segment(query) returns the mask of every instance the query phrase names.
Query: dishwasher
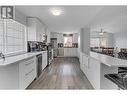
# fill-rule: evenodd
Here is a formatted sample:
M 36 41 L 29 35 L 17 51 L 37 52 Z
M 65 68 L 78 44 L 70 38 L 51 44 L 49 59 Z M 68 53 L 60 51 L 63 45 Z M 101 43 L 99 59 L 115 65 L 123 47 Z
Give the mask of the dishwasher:
M 39 77 L 41 75 L 42 71 L 42 54 L 40 54 L 36 56 L 37 58 L 37 77 Z

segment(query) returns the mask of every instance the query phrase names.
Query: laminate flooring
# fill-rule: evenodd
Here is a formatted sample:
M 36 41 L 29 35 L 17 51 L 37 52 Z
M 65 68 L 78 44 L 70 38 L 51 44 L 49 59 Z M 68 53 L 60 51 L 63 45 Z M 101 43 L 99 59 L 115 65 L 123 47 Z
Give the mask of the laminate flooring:
M 80 90 L 81 89 L 93 89 L 93 88 L 88 80 L 84 74 L 81 70 L 80 68 L 80 64 L 78 58 L 74 57 L 58 57 L 60 58 L 55 58 L 49 66 L 44 69 L 42 73 L 38 79 L 32 82 L 32 84 L 26 89 L 36 89 L 40 90 L 47 89 L 45 90 L 52 89 L 52 90 L 56 89 L 60 90 L 61 89 L 65 90 L 68 89 L 72 89 L 70 90 L 76 89 Z

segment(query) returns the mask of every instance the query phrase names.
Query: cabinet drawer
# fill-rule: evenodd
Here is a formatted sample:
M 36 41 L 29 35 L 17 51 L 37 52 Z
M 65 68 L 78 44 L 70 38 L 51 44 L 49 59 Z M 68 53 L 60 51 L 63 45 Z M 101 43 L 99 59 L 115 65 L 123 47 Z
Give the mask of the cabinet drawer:
M 28 72 L 26 73 L 24 79 L 23 83 L 25 88 L 27 88 L 30 84 L 35 78 L 36 77 L 36 73 L 37 73 L 35 68 L 33 68 Z
M 23 70 L 22 74 L 23 72 L 24 74 L 24 75 L 29 72 L 30 72 L 30 70 L 34 67 L 35 69 L 36 65 L 36 58 L 32 58 L 28 60 L 26 60 L 24 61 L 19 64 L 20 71 L 21 70 Z
M 27 72 L 27 73 L 22 75 L 20 78 L 20 85 L 19 83 L 20 89 L 24 89 L 28 87 L 33 80 L 35 79 L 36 75 L 36 69 L 33 69 L 32 67 L 31 71 Z
M 36 68 L 36 57 L 35 57 L 25 60 L 19 64 L 19 82 L 20 80 L 19 85 L 20 89 L 24 89 L 33 81 L 36 76 L 37 73 Z

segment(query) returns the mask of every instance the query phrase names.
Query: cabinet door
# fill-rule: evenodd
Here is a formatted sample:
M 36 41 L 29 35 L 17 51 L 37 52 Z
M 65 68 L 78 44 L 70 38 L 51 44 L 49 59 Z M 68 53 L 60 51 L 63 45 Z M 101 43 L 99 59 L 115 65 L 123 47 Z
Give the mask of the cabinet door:
M 45 63 L 45 68 L 47 65 L 47 51 L 44 55 L 45 57 L 44 61 Z
M 71 52 L 69 48 L 64 48 L 64 53 L 66 57 L 70 56 Z
M 59 48 L 58 51 L 58 56 L 64 56 L 64 48 Z
M 68 53 L 70 57 L 73 56 L 73 48 L 68 48 Z
M 67 52 L 66 48 L 64 48 L 64 56 L 66 56 Z
M 89 66 L 89 59 L 86 55 L 82 55 L 82 60 L 83 64 L 87 69 Z
M 78 49 L 77 48 L 73 48 L 73 52 L 75 57 L 79 56 L 78 55 Z
M 35 79 L 37 74 L 36 65 L 37 65 L 36 62 L 36 57 L 32 57 L 34 58 L 27 59 L 23 61 L 22 60 L 19 64 L 19 87 L 20 89 L 24 89 L 27 88 L 28 85 Z
M 47 52 L 44 52 L 42 55 L 42 70 L 44 70 L 44 69 L 47 65 Z
M 62 33 L 58 33 L 57 36 L 57 43 L 63 43 L 63 34 Z
M 66 48 L 65 51 L 65 56 L 73 57 L 77 57 L 77 48 Z
M 74 33 L 76 34 L 73 34 L 73 43 L 78 43 L 78 33 Z

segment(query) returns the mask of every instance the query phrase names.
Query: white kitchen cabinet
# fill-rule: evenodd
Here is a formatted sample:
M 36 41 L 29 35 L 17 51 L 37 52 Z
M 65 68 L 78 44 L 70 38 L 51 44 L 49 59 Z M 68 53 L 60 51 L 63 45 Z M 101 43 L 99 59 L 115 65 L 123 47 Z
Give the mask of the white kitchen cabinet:
M 42 70 L 44 70 L 44 69 L 47 65 L 47 51 L 45 51 L 44 53 L 43 51 L 42 58 Z
M 67 57 L 77 57 L 77 51 L 78 53 L 77 48 L 64 48 L 64 56 Z
M 80 53 L 80 67 L 82 71 L 86 74 L 89 67 L 89 57 L 86 55 L 82 53 Z
M 58 56 L 62 56 L 63 58 L 64 54 L 64 48 L 58 48 Z
M 58 33 L 57 36 L 57 43 L 63 43 L 64 41 L 63 33 Z
M 78 43 L 78 33 L 74 33 L 73 36 L 73 43 Z
M 63 33 L 59 33 L 51 32 L 51 38 L 57 38 L 57 43 L 63 43 L 64 41 Z
M 64 48 L 64 54 L 65 58 L 67 56 L 69 56 L 70 52 L 68 52 L 69 49 L 68 48 Z
M 102 64 L 98 61 L 90 57 L 89 57 L 83 53 L 80 53 L 80 59 L 81 57 L 80 62 L 80 67 L 81 69 L 87 77 L 90 82 L 95 89 L 100 89 L 100 74 L 101 76 L 100 71 L 100 64 Z
M 37 74 L 37 70 L 36 67 L 37 69 L 36 65 L 37 67 L 36 61 L 36 57 L 32 57 L 34 58 L 30 58 L 20 62 L 19 65 L 19 87 L 20 89 L 24 89 L 27 88 L 30 83 L 36 78 Z
M 46 29 L 45 25 L 44 25 L 36 18 L 27 18 L 27 23 L 28 29 L 27 27 L 28 37 L 28 41 L 41 41 L 39 42 L 43 41 L 43 37 L 42 39 L 43 35 L 44 34 L 45 34 Z
M 51 35 L 49 29 L 47 27 L 46 31 L 47 39 L 47 43 L 51 43 L 50 42 Z
M 51 32 L 51 38 L 57 38 L 57 33 L 53 32 Z
M 104 77 L 105 74 L 116 73 L 118 70 L 118 68 L 114 67 L 109 67 L 105 65 L 98 60 L 94 59 L 96 58 L 90 57 L 90 56 L 83 53 L 80 53 L 80 67 L 81 69 L 84 73 L 94 88 L 95 89 L 116 89 L 118 88 L 117 85 L 116 85 L 112 82 Z
M 10 65 L 5 66 L 1 66 L 0 69 L 0 89 L 26 89 L 31 82 L 35 79 L 37 74 L 36 65 L 37 65 L 36 61 L 36 57 L 32 57 L 27 59 L 26 59 L 19 62 L 14 63 Z

